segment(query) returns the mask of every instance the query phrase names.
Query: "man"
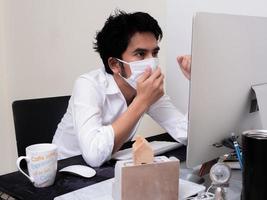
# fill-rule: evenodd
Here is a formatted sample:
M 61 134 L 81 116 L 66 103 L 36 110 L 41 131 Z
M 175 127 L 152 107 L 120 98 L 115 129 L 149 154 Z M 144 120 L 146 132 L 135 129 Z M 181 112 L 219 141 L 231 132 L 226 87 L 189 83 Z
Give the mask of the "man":
M 156 20 L 146 13 L 139 12 L 133 13 L 126 13 L 122 11 L 118 11 L 108 18 L 102 30 L 97 33 L 94 49 L 99 53 L 105 67 L 80 76 L 76 81 L 67 111 L 59 125 L 52 142 L 58 145 L 59 159 L 81 154 L 86 162 L 90 165 L 94 167 L 102 165 L 105 161 L 109 160 L 114 152 L 118 151 L 123 144 L 133 138 L 141 118 L 146 113 L 149 115 L 171 135 L 175 139 L 181 142 L 185 142 L 187 130 L 187 120 L 172 104 L 168 96 L 164 95 L 163 84 L 164 75 L 161 73 L 161 69 L 157 67 L 159 47 L 158 44 L 162 37 L 162 31 Z M 186 57 L 180 57 L 177 61 L 182 64 Z

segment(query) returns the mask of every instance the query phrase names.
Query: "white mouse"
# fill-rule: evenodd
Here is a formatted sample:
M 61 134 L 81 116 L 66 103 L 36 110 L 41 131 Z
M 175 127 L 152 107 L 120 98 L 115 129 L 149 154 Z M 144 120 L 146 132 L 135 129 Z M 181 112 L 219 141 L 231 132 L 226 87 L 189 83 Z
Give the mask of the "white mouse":
M 87 178 L 89 178 L 93 177 L 96 173 L 96 171 L 92 168 L 88 166 L 82 165 L 70 165 L 72 166 L 68 166 L 58 171 L 61 172 L 65 172 L 73 174 Z

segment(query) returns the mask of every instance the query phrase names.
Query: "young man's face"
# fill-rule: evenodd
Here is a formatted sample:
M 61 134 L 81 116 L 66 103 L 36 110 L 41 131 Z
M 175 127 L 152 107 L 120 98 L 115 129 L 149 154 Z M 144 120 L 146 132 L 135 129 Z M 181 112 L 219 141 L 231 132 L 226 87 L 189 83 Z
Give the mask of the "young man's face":
M 127 48 L 123 54 L 122 55 L 122 60 L 126 61 L 127 62 L 131 62 L 159 56 L 158 55 L 159 49 L 158 42 L 155 37 L 154 34 L 147 32 L 141 33 L 137 32 L 131 38 Z M 129 65 L 125 64 L 123 64 L 125 72 L 126 78 L 127 78 L 131 75 L 131 71 Z

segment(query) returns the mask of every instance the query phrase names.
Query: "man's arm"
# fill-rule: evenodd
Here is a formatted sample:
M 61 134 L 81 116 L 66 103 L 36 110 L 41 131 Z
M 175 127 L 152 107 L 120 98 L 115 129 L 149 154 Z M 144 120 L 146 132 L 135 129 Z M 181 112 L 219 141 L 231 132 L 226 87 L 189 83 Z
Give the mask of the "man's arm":
M 167 95 L 165 95 L 162 97 L 155 103 L 151 106 L 150 107 L 147 113 L 150 116 L 163 128 L 172 136 L 175 140 L 184 144 L 186 144 L 187 138 L 187 130 L 188 122 L 187 115 L 183 115 L 172 103 L 170 99 Z
M 159 68 L 151 75 L 151 69 L 147 69 L 142 76 L 138 79 L 137 86 L 137 94 L 135 98 L 128 108 L 117 120 L 112 123 L 113 128 L 115 137 L 114 143 L 113 152 L 116 152 L 122 145 L 126 140 L 134 127 L 142 115 L 147 111 L 149 107 L 161 97 L 164 93 L 163 85 L 163 81 L 164 77 Z

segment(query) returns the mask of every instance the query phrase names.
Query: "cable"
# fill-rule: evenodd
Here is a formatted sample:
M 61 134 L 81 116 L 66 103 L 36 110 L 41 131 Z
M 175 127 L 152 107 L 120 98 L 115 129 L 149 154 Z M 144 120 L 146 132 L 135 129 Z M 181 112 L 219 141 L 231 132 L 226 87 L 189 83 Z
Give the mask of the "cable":
M 214 194 L 210 192 L 205 192 L 195 197 L 191 197 L 184 199 L 187 200 L 214 200 L 215 198 L 215 194 Z
M 207 191 L 200 194 L 197 195 L 199 196 L 193 197 L 189 197 L 184 200 L 215 200 L 215 194 L 214 194 L 208 191 L 212 188 L 212 185 L 210 185 L 210 186 L 207 190 Z

